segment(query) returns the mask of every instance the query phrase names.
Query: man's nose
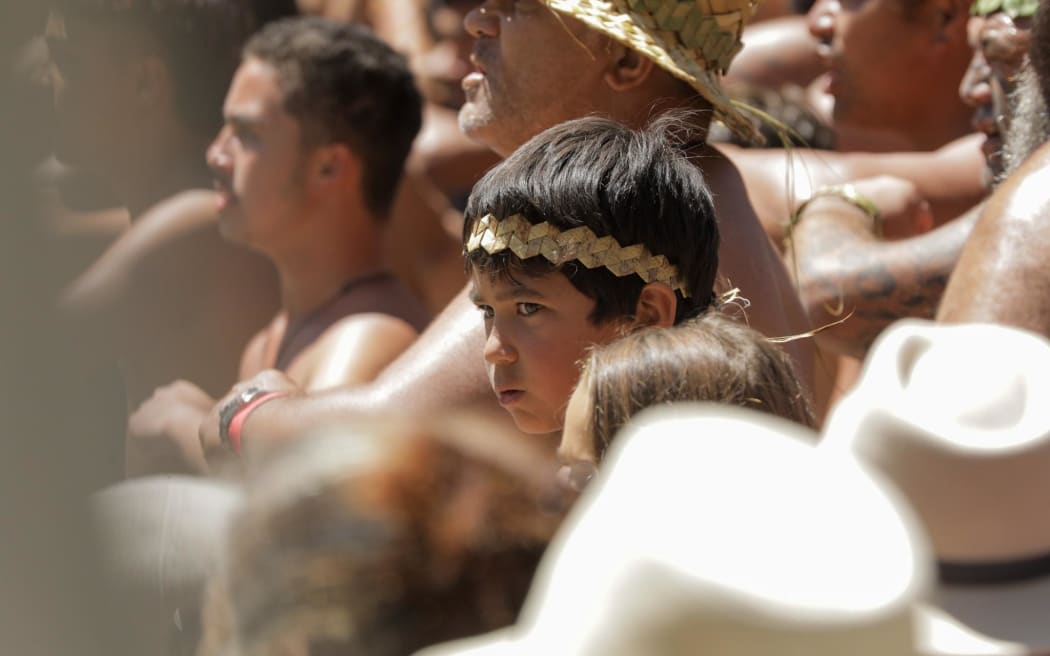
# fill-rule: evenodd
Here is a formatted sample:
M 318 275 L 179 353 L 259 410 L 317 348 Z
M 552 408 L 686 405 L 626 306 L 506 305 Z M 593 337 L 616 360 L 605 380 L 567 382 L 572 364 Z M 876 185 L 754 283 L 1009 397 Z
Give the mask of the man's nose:
M 990 68 L 982 55 L 975 54 L 960 84 L 959 93 L 961 100 L 970 106 L 976 108 L 990 104 L 992 100 L 990 81 Z
M 807 15 L 807 24 L 809 31 L 814 38 L 824 43 L 830 43 L 834 33 L 834 18 L 839 6 L 838 0 L 817 0 L 811 8 Z
M 500 13 L 494 2 L 485 1 L 477 4 L 464 16 L 464 27 L 469 34 L 476 39 L 482 36 L 495 37 L 499 34 Z
M 231 160 L 228 153 L 229 131 L 228 127 L 223 127 L 209 146 L 206 151 L 206 162 L 210 169 L 217 172 L 223 172 L 229 169 Z

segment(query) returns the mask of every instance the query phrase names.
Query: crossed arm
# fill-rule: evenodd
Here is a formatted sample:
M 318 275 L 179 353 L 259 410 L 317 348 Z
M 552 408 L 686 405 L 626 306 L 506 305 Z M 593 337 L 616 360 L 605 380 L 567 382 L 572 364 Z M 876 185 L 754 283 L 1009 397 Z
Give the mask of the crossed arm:
M 862 358 L 877 335 L 892 322 L 903 317 L 933 317 L 948 280 L 978 216 L 979 206 L 960 217 L 924 234 L 897 241 L 884 241 L 875 236 L 869 216 L 839 198 L 816 199 L 808 208 L 793 235 L 795 268 L 803 301 L 815 326 L 829 326 L 816 337 L 822 345 L 836 352 Z

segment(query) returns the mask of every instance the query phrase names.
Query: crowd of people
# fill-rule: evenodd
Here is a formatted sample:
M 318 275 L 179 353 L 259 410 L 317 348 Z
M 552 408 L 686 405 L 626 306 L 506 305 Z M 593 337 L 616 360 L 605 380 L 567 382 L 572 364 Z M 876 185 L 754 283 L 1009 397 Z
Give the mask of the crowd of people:
M 1050 248 L 1050 115 L 1050 4 L 1036 0 L 14 0 L 1 8 L 0 209 L 5 276 L 3 505 L 4 642 L 20 654 L 486 656 L 629 656 L 803 654 L 1050 655 L 1050 404 L 1050 269 L 1040 254 Z

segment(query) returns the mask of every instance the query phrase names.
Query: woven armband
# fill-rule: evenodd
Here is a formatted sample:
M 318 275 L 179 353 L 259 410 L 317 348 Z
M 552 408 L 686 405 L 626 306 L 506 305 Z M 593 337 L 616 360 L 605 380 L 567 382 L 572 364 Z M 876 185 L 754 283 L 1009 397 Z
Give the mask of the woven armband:
M 788 235 L 799 222 L 803 213 L 810 203 L 817 198 L 831 196 L 843 199 L 865 213 L 871 221 L 872 231 L 876 236 L 882 237 L 881 213 L 875 203 L 859 192 L 853 184 L 846 184 L 819 187 L 811 197 L 801 203 L 790 216 L 788 227 Z

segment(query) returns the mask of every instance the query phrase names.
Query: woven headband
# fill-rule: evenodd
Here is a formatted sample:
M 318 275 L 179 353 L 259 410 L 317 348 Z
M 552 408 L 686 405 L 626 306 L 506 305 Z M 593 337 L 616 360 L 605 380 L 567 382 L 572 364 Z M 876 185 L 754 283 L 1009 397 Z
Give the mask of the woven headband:
M 976 0 L 972 5 L 970 11 L 971 15 L 982 16 L 993 14 L 999 12 L 1006 13 L 1010 18 L 1029 17 L 1034 15 L 1039 5 L 1039 0 Z
M 480 249 L 491 255 L 508 250 L 522 260 L 540 255 L 556 266 L 575 260 L 590 269 L 602 266 L 618 277 L 634 274 L 646 282 L 660 282 L 689 298 L 689 292 L 676 267 L 662 255 L 653 255 L 643 243 L 623 247 L 612 236 L 598 237 L 588 226 L 580 226 L 563 231 L 547 222 L 532 224 L 523 216 L 516 214 L 502 220 L 489 213 L 475 222 L 465 248 L 467 254 Z

